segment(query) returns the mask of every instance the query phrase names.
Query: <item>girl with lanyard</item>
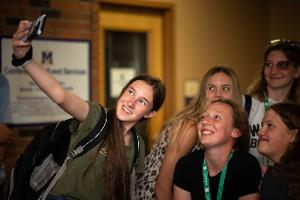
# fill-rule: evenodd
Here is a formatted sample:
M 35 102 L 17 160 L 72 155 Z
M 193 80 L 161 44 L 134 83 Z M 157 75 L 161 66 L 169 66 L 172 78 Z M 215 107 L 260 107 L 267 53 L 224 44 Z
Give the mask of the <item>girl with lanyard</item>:
M 257 157 L 262 167 L 263 173 L 269 165 L 272 165 L 272 162 L 257 151 L 258 139 L 258 132 L 265 112 L 271 104 L 282 102 L 291 102 L 300 104 L 300 95 L 299 91 L 300 83 L 300 43 L 296 41 L 286 40 L 272 40 L 265 50 L 264 57 L 264 63 L 258 77 L 249 88 L 249 93 L 252 98 L 251 99 L 252 105 L 249 113 L 250 135 L 250 147 L 249 152 Z
M 236 74 L 232 68 L 224 66 L 216 66 L 209 69 L 204 75 L 202 79 L 200 89 L 198 93 L 188 105 L 182 110 L 169 119 L 164 125 L 157 141 L 145 159 L 145 173 L 138 177 L 136 187 L 136 200 L 153 200 L 157 199 L 159 200 L 172 199 L 173 176 L 176 163 L 183 156 L 192 150 L 200 147 L 197 143 L 197 133 L 196 120 L 199 115 L 206 105 L 214 100 L 222 98 L 227 99 L 232 99 L 236 104 L 241 104 L 241 97 L 239 80 Z
M 249 136 L 247 119 L 242 108 L 230 100 L 220 99 L 211 103 L 201 115 L 197 126 L 199 142 L 203 145 L 203 149 L 196 151 L 181 158 L 176 165 L 173 183 L 174 183 L 174 200 L 189 200 L 194 199 L 217 200 L 255 200 L 259 199 L 258 191 L 261 178 L 261 172 L 259 164 L 255 157 L 248 153 Z

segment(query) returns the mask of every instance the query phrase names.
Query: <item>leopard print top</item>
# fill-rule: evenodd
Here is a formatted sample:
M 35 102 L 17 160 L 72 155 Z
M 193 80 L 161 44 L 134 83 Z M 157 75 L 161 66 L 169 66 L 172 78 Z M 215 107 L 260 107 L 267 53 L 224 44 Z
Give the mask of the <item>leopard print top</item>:
M 169 144 L 170 132 L 171 127 L 172 129 L 172 125 L 170 125 L 164 129 L 155 145 L 151 150 L 149 154 L 145 157 L 145 169 L 144 174 L 140 175 L 137 179 L 135 186 L 135 194 L 136 200 L 156 200 L 155 189 L 155 185 L 158 174 L 167 149 Z M 201 146 L 197 139 L 197 141 L 191 150 L 191 152 L 198 150 L 202 147 Z
M 169 142 L 169 131 L 171 127 L 172 126 L 169 126 L 162 131 L 161 136 L 160 136 L 158 141 L 147 156 L 146 155 L 145 162 L 145 170 L 144 174 L 137 178 L 137 181 L 135 186 L 136 200 L 154 200 L 156 199 L 155 194 L 155 185 L 156 179 L 158 175 L 160 167 L 168 146 Z

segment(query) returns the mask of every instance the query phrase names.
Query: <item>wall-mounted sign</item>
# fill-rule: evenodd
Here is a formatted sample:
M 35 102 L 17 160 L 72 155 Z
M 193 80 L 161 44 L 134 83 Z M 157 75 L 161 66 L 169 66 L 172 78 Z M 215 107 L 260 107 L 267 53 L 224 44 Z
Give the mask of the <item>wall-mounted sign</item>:
M 133 68 L 111 68 L 111 71 L 110 76 L 111 74 L 110 81 L 111 89 L 110 93 L 111 97 L 116 98 L 119 96 L 123 88 L 135 75 L 135 69 Z
M 44 68 L 56 78 L 64 88 L 87 100 L 90 100 L 90 41 L 74 40 L 63 40 L 37 39 L 32 42 L 33 48 L 33 58 L 38 62 L 42 64 Z M 23 69 L 22 67 L 15 68 L 11 65 L 12 45 L 12 38 L 1 37 L 1 71 L 8 79 L 10 86 L 10 98 L 12 117 L 12 124 L 18 125 L 37 124 L 42 124 L 56 122 L 71 117 L 63 111 L 42 92 L 40 90 Z
M 193 98 L 197 95 L 199 90 L 200 90 L 200 82 L 198 80 L 192 79 L 194 80 L 185 80 L 184 83 L 184 101 L 185 105 L 188 105 Z

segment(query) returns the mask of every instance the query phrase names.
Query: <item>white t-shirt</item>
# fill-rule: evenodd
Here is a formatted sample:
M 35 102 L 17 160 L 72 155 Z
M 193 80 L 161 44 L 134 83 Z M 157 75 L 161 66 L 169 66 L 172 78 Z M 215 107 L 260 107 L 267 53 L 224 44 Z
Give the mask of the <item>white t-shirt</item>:
M 257 158 L 261 166 L 267 166 L 272 165 L 272 162 L 266 157 L 259 153 L 257 149 L 258 143 L 258 134 L 259 130 L 261 127 L 261 122 L 264 116 L 265 111 L 264 102 L 259 101 L 259 100 L 254 97 L 251 97 L 252 101 L 252 103 L 250 113 L 248 119 L 250 127 L 250 145 L 249 152 Z M 269 98 L 269 106 L 277 102 Z M 242 102 L 243 100 L 243 105 L 245 105 L 245 97 L 243 94 Z

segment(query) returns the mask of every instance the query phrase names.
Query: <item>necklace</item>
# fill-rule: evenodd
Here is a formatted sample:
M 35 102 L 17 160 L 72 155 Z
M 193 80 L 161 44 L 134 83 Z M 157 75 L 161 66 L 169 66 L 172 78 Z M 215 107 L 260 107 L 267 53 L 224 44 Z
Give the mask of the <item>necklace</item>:
M 211 200 L 210 186 L 209 181 L 208 172 L 208 168 L 206 163 L 205 158 L 203 159 L 202 168 L 203 182 L 204 186 L 205 198 L 207 200 Z M 222 170 L 221 176 L 219 181 L 217 197 L 217 200 L 221 200 L 222 198 L 223 188 L 226 174 L 227 168 L 227 166 L 233 154 L 232 152 L 231 152 L 228 157 L 227 161 L 223 169 L 217 171 L 219 171 L 218 173 Z
M 215 172 L 217 173 L 217 174 L 221 172 L 223 169 L 223 168 L 218 170 L 214 170 L 214 169 L 209 168 L 207 169 Z
M 268 96 L 265 96 L 264 101 L 264 107 L 265 111 L 268 109 L 270 105 Z

